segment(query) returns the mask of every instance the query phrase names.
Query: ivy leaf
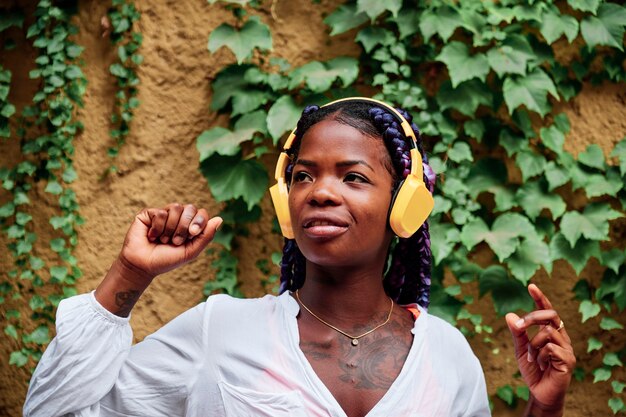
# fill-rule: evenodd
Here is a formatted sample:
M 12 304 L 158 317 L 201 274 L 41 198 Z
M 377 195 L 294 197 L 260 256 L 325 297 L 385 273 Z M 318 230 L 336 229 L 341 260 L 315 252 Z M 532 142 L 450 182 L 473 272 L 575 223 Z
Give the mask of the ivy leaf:
M 424 11 L 421 17 L 419 25 L 425 43 L 427 43 L 434 34 L 438 34 L 441 39 L 446 42 L 458 27 L 461 26 L 463 19 L 457 10 L 447 5 L 434 9 L 428 9 Z
M 568 241 L 562 233 L 557 232 L 550 243 L 550 251 L 553 262 L 559 259 L 563 259 L 570 263 L 578 276 L 592 256 L 598 259 L 601 257 L 600 253 L 600 249 L 598 241 L 583 239 L 579 239 L 574 247 L 571 246 Z
M 332 13 L 324 19 L 324 23 L 331 27 L 331 31 L 330 35 L 332 36 L 340 34 L 357 27 L 369 20 L 367 14 L 362 12 L 357 12 L 357 5 L 341 5 Z
M 489 71 L 489 67 L 487 57 L 481 53 L 470 55 L 467 45 L 458 41 L 452 41 L 444 46 L 441 52 L 436 58 L 436 60 L 446 63 L 452 84 L 455 89 L 459 84 L 473 78 L 477 78 L 484 82 Z
M 514 392 L 512 386 L 507 384 L 507 385 L 498 388 L 496 392 L 496 395 L 501 399 L 508 405 L 512 407 L 515 399 Z
M 579 25 L 575 17 L 565 14 L 561 14 L 557 7 L 544 11 L 540 24 L 540 32 L 548 44 L 552 44 L 564 34 L 570 43 L 575 39 L 578 33 Z
M 50 269 L 50 276 L 51 278 L 56 280 L 59 282 L 64 282 L 67 277 L 69 271 L 67 267 L 65 266 L 52 266 Z
M 212 84 L 213 92 L 211 103 L 211 109 L 216 111 L 223 109 L 232 97 L 239 92 L 243 91 L 245 87 L 248 83 L 245 78 L 245 73 L 253 66 L 249 65 L 231 65 L 219 73 Z
M 626 411 L 626 407 L 622 399 L 620 398 L 613 397 L 608 400 L 608 404 L 614 414 L 616 414 L 621 411 Z
M 546 164 L 546 160 L 544 156 L 530 151 L 522 151 L 517 154 L 516 158 L 516 162 L 521 171 L 522 175 L 523 181 L 526 181 L 530 178 L 536 176 L 540 174 L 544 171 Z
M 604 170 L 605 166 L 605 162 L 604 155 L 601 148 L 596 144 L 589 144 L 584 152 L 579 153 L 578 157 L 578 161 L 583 164 L 590 167 L 599 169 L 600 170 Z
M 593 383 L 595 383 L 609 380 L 611 376 L 611 370 L 607 368 L 599 368 L 593 370 L 592 373 L 594 377 Z
M 618 248 L 614 248 L 609 251 L 602 252 L 601 264 L 612 270 L 617 274 L 621 265 L 625 264 L 626 258 L 626 253 L 622 250 L 616 249 Z
M 612 387 L 614 392 L 618 394 L 621 394 L 626 386 L 626 384 L 615 380 L 611 382 Z
M 626 173 L 626 137 L 620 141 L 620 142 L 616 144 L 613 150 L 610 155 L 612 157 L 617 157 L 620 163 L 619 168 L 620 166 L 620 173 L 623 177 Z
M 203 161 L 200 168 L 203 175 L 207 178 L 210 190 L 214 198 L 218 201 L 226 201 L 235 198 L 242 197 L 250 210 L 254 205 L 259 203 L 267 188 L 268 184 L 267 172 L 261 164 L 253 160 L 242 160 L 240 155 L 230 156 L 213 155 Z
M 604 355 L 602 363 L 607 366 L 611 367 L 616 366 L 623 366 L 623 364 L 616 353 L 612 352 L 609 352 Z
M 528 109 L 539 113 L 542 117 L 549 112 L 551 107 L 546 96 L 550 94 L 558 100 L 559 98 L 556 88 L 553 82 L 547 74 L 542 69 L 536 68 L 532 72 L 525 76 L 514 76 L 506 78 L 503 85 L 503 92 L 505 101 L 511 115 L 515 109 L 523 104 Z
M 590 12 L 595 15 L 600 3 L 600 0 L 567 0 L 567 2 L 573 9 L 578 10 L 585 12 Z
M 247 89 L 235 92 L 232 97 L 232 109 L 231 116 L 244 115 L 257 109 L 268 101 L 271 97 L 270 93 L 268 92 L 256 89 Z
M 571 211 L 564 214 L 561 220 L 560 226 L 561 232 L 573 248 L 581 236 L 591 240 L 597 240 L 601 241 L 608 240 L 609 226 L 608 221 L 623 217 L 621 213 L 612 209 L 608 203 L 592 203 L 587 205 L 583 213 L 575 211 Z
M 267 120 L 267 124 L 268 130 L 273 139 L 273 143 L 276 144 L 281 136 L 287 131 L 292 130 L 296 125 L 301 113 L 302 109 L 295 103 L 290 95 L 282 96 L 273 104 L 268 113 Z
M 390 11 L 394 17 L 397 17 L 399 11 L 402 5 L 402 0 L 388 0 L 384 1 L 374 0 L 357 0 L 357 13 L 366 13 L 369 17 L 372 22 L 381 14 L 386 11 Z
M 431 245 L 434 264 L 437 265 L 453 251 L 456 243 L 460 242 L 460 237 L 459 230 L 453 225 L 449 223 L 433 223 L 430 227 L 430 233 L 431 241 L 436 243 Z
M 477 80 L 472 80 L 462 83 L 453 89 L 451 82 L 446 80 L 442 84 L 437 94 L 436 99 L 442 111 L 449 108 L 452 108 L 467 116 L 472 117 L 479 105 L 491 106 L 493 99 L 490 89 L 483 83 Z
M 21 28 L 23 24 L 24 20 L 24 14 L 22 10 L 9 11 L 5 9 L 0 16 L 0 32 L 1 32 L 13 26 Z
M 623 51 L 623 37 L 626 23 L 626 9 L 622 6 L 612 3 L 602 3 L 598 9 L 597 16 L 586 16 L 581 23 L 581 34 L 589 49 L 599 45 L 611 46 Z
M 603 317 L 600 323 L 600 328 L 604 330 L 610 331 L 611 330 L 620 329 L 620 330 L 624 328 L 624 326 L 620 324 L 620 323 L 613 319 L 608 317 Z
M 49 328 L 43 325 L 38 327 L 31 333 L 25 336 L 25 341 L 34 343 L 40 345 L 44 345 L 50 342 Z
M 540 135 L 542 142 L 545 146 L 559 155 L 563 152 L 563 146 L 565 141 L 565 137 L 562 131 L 558 129 L 555 125 L 553 125 L 546 128 L 544 127 L 540 129 Z
M 534 306 L 534 302 L 526 290 L 525 286 L 518 281 L 510 278 L 504 268 L 498 265 L 494 265 L 485 269 L 480 276 L 479 281 L 479 290 L 481 297 L 488 292 L 491 292 L 497 314 L 501 316 L 509 312 L 517 310 L 531 311 Z
M 595 350 L 599 350 L 603 347 L 603 343 L 599 340 L 594 337 L 590 337 L 588 340 L 587 354 Z
M 196 141 L 196 147 L 200 154 L 199 159 L 200 162 L 215 154 L 226 155 L 234 155 L 239 152 L 241 143 L 252 139 L 256 129 L 247 129 L 231 131 L 222 127 L 217 127 L 206 130 L 199 135 Z
M 243 61 L 251 56 L 254 49 L 258 48 L 262 50 L 272 50 L 272 37 L 268 26 L 261 22 L 258 16 L 251 16 L 241 29 L 239 30 L 225 23 L 221 25 L 211 32 L 208 43 L 208 50 L 213 53 L 224 46 L 228 47 L 235 55 L 238 63 L 242 63 Z
M 536 57 L 536 55 L 525 37 L 517 35 L 510 35 L 499 45 L 491 49 L 487 53 L 487 57 L 489 64 L 494 71 L 501 77 L 505 74 L 509 73 L 522 75 L 526 74 L 527 65 L 529 61 Z
M 526 182 L 516 193 L 516 199 L 532 221 L 537 218 L 543 209 L 547 209 L 551 211 L 553 219 L 559 218 L 566 211 L 566 205 L 561 196 L 555 193 L 549 193 L 539 181 Z
M 450 159 L 455 162 L 459 163 L 463 161 L 473 161 L 473 158 L 470 146 L 465 142 L 460 141 L 456 141 L 452 147 L 448 150 L 447 154 Z
M 63 191 L 63 187 L 56 181 L 52 180 L 50 181 L 49 181 L 45 189 L 45 192 L 52 193 L 50 194 L 58 195 L 62 193 Z
M 364 46 L 365 52 L 369 54 L 375 46 L 380 45 L 388 45 L 394 42 L 394 37 L 393 33 L 388 30 L 378 27 L 368 26 L 361 30 L 360 30 L 355 39 L 355 41 L 359 42 Z
M 412 9 L 410 10 L 403 10 L 403 12 L 396 17 L 395 22 L 398 26 L 399 38 L 401 40 L 405 38 L 418 32 L 419 30 L 419 21 L 420 23 L 419 15 L 417 10 Z
M 508 257 L 516 250 L 519 245 L 519 236 L 527 236 L 535 234 L 533 226 L 527 218 L 517 213 L 505 213 L 497 218 L 494 222 L 490 231 L 482 219 L 478 218 L 467 223 L 463 228 L 461 234 L 461 240 L 467 249 L 471 249 L 478 243 L 482 241 L 486 241 L 501 262 Z
M 9 363 L 10 365 L 14 365 L 18 367 L 23 367 L 28 361 L 28 355 L 25 354 L 21 351 L 13 351 L 12 353 L 11 351 Z
M 506 262 L 513 276 L 525 285 L 540 267 L 542 265 L 549 265 L 551 261 L 549 249 L 548 245 L 542 240 L 535 238 L 531 238 L 523 241 L 513 255 L 506 260 Z
M 578 311 L 582 314 L 582 323 L 586 322 L 590 318 L 597 316 L 601 310 L 600 305 L 594 303 L 589 300 L 584 300 L 580 303 Z
M 290 75 L 289 89 L 293 89 L 304 82 L 309 89 L 314 92 L 321 93 L 328 90 L 336 79 L 341 79 L 344 88 L 355 81 L 358 75 L 359 69 L 358 60 L 348 57 L 341 57 L 330 60 L 326 63 L 322 63 L 317 61 L 312 61 L 294 70 Z
M 590 174 L 586 173 L 586 177 L 582 177 L 584 181 L 583 185 L 585 192 L 589 198 L 605 195 L 614 196 L 623 188 L 624 182 L 617 171 L 618 170 L 609 170 L 606 175 L 598 174 Z

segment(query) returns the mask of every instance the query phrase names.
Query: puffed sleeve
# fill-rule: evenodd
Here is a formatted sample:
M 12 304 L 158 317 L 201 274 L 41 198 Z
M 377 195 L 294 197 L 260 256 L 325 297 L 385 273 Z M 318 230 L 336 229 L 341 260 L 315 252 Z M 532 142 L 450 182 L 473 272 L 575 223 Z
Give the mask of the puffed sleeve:
M 202 360 L 203 334 L 202 327 L 204 303 L 182 314 L 142 342 L 132 347 L 132 332 L 128 318 L 121 318 L 104 309 L 91 293 L 73 297 L 62 301 L 57 312 L 57 334 L 44 353 L 32 377 L 23 411 L 25 416 L 44 417 L 66 416 L 97 417 L 129 415 L 184 415 L 184 405 L 190 386 Z

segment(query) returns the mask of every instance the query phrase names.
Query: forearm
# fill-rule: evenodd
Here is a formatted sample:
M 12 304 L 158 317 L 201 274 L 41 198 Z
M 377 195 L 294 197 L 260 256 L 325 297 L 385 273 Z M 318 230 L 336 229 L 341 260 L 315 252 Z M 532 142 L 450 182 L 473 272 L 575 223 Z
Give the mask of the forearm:
M 538 402 L 535 398 L 531 396 L 527 404 L 523 417 L 562 417 L 564 414 L 564 404 L 546 406 Z
M 105 309 L 118 316 L 123 317 L 127 317 L 141 295 L 148 286 L 154 277 L 149 276 L 142 272 L 125 263 L 121 258 L 117 258 L 111 266 L 105 277 L 95 291 L 95 298 Z

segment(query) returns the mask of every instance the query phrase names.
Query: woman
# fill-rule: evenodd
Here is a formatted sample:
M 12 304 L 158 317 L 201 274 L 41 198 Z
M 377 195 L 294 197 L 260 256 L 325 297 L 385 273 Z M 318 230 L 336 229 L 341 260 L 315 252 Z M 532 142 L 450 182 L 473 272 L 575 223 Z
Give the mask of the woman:
M 430 278 L 430 244 L 427 225 L 422 223 L 428 213 L 434 177 L 427 166 L 423 177 L 419 135 L 408 114 L 400 115 L 386 105 L 368 99 L 357 98 L 306 108 L 279 161 L 277 172 L 279 187 L 271 192 L 286 239 L 281 275 L 281 295 L 243 301 L 219 294 L 183 314 L 132 348 L 127 315 L 153 278 L 196 257 L 212 239 L 222 220 L 190 205 L 142 210 L 131 225 L 119 256 L 95 292 L 62 301 L 57 314 L 57 335 L 46 351 L 32 379 L 24 411 L 26 416 L 56 416 L 70 413 L 80 416 L 370 416 L 489 416 L 488 402 L 482 370 L 465 339 L 455 328 L 427 313 Z M 514 339 L 518 364 L 532 395 L 526 415 L 560 417 L 575 361 L 570 341 L 557 313 L 535 285 L 528 288 L 538 308 L 521 319 L 511 312 L 506 319 Z M 529 340 L 525 329 L 540 325 L 538 334 Z

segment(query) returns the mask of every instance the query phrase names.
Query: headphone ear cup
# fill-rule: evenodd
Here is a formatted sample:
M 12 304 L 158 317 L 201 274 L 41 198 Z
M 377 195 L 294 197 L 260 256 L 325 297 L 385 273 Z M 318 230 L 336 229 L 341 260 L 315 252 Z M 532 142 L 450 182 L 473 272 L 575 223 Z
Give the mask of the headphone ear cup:
M 392 229 L 396 235 L 402 238 L 409 238 L 415 233 L 426 220 L 432 211 L 434 205 L 434 201 L 433 197 L 427 188 L 423 180 L 412 174 L 405 178 L 394 197 L 389 217 L 389 222 Z
M 284 178 L 280 178 L 277 182 L 278 183 L 270 187 L 270 193 L 277 217 L 283 236 L 289 239 L 294 239 L 294 237 L 288 203 L 288 189 Z

